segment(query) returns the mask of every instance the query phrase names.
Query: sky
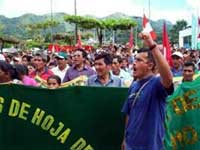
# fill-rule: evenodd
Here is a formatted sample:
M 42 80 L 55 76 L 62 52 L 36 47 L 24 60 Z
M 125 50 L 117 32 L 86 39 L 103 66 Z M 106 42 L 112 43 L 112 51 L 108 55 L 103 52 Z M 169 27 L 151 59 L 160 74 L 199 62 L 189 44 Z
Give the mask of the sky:
M 164 19 L 168 20 L 174 23 L 178 20 L 184 19 L 190 22 L 192 13 L 197 14 L 199 8 L 199 15 L 200 13 L 200 0 L 75 0 L 77 1 L 77 15 L 93 15 L 97 17 L 103 17 L 112 14 L 116 12 L 120 12 L 132 16 L 143 16 L 144 12 L 147 17 L 153 20 Z M 10 18 L 17 17 L 27 13 L 31 13 L 39 15 L 47 14 L 51 12 L 51 1 L 52 1 L 52 7 L 53 13 L 58 12 L 64 12 L 70 14 L 74 14 L 74 0 L 5 0 L 0 0 L 0 14 Z M 149 13 L 149 1 L 150 1 L 150 12 L 150 16 Z

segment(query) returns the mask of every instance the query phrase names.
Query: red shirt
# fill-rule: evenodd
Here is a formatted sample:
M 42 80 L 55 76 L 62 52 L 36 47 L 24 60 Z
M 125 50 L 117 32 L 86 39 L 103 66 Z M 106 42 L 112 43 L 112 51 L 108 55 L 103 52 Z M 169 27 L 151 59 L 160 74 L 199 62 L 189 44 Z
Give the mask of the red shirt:
M 32 78 L 33 78 L 37 75 L 42 79 L 47 80 L 49 76 L 54 75 L 53 72 L 48 69 L 44 69 L 46 70 L 41 74 L 38 74 L 37 71 L 31 72 L 29 76 Z

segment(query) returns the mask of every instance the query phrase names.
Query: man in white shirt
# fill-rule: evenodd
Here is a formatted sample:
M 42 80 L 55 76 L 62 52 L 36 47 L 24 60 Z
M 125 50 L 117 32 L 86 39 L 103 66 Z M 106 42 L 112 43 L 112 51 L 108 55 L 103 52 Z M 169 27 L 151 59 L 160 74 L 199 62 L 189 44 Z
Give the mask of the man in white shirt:
M 64 52 L 59 52 L 56 56 L 55 58 L 57 59 L 57 63 L 58 63 L 57 67 L 52 68 L 52 72 L 56 75 L 58 75 L 61 79 L 62 82 L 63 80 L 63 79 L 67 70 L 69 67 L 67 63 L 67 54 Z
M 129 87 L 133 80 L 133 77 L 127 72 L 122 69 L 121 68 L 121 58 L 118 56 L 114 56 L 112 63 L 112 67 L 111 74 L 118 77 L 122 80 L 123 86 Z

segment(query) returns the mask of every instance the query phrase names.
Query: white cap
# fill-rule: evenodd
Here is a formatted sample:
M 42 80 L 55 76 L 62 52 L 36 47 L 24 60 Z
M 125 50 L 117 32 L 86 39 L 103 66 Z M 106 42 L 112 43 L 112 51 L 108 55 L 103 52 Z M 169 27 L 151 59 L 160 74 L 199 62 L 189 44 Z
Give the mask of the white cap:
M 6 60 L 3 54 L 0 54 L 0 60 L 5 61 Z
M 183 58 L 183 54 L 181 52 L 177 51 L 173 53 L 172 56 L 177 56 L 181 58 Z

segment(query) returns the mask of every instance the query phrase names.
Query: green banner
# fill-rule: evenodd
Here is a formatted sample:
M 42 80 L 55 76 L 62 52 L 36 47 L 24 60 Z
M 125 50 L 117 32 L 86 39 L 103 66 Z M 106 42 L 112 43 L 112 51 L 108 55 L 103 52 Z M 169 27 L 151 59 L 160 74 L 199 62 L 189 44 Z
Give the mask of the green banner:
M 167 111 L 166 128 L 165 149 L 168 150 L 199 150 L 200 148 L 200 94 L 200 77 L 195 80 L 196 81 L 181 84 L 171 97 L 170 96 L 168 100 Z
M 124 122 L 124 117 L 121 112 L 121 108 L 127 95 L 127 88 L 109 88 L 87 87 L 71 87 L 54 90 L 43 89 L 31 87 L 27 87 L 18 85 L 0 85 L 0 146 L 1 150 L 95 150 L 120 150 L 120 148 L 123 136 Z

